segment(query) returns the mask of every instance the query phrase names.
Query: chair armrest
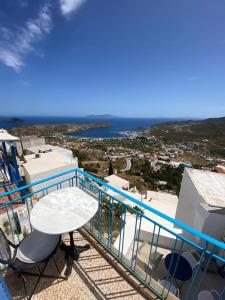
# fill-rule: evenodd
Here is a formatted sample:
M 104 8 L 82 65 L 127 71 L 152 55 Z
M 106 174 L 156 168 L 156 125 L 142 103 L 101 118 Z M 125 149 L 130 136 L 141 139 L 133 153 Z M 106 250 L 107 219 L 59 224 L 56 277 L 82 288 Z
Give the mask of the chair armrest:
M 190 265 L 192 269 L 193 270 L 200 262 L 200 257 L 196 252 L 192 251 L 188 251 L 184 252 L 180 255 L 183 256 L 185 258 Z
M 213 294 L 216 295 L 216 298 L 220 296 L 220 295 L 215 289 L 211 289 L 213 290 L 210 290 L 210 292 L 213 296 Z
M 17 249 L 20 243 L 17 245 L 13 244 L 10 240 L 7 239 L 9 246 L 10 246 L 14 249 Z

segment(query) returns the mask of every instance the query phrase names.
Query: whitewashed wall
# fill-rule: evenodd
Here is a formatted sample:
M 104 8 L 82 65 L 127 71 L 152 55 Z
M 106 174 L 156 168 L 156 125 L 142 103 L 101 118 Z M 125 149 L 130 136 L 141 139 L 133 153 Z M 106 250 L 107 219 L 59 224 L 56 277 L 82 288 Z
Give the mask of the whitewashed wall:
M 203 206 L 205 203 L 202 197 L 197 190 L 190 177 L 187 171 L 185 169 L 183 176 L 179 198 L 176 214 L 176 218 L 186 224 L 219 240 L 221 240 L 222 236 L 222 232 L 224 231 L 225 227 L 225 215 L 220 213 L 212 212 L 207 211 L 207 209 Z M 199 242 L 199 239 L 196 237 L 194 237 L 186 232 L 183 232 L 183 235 L 189 238 L 194 241 Z
M 30 175 L 24 167 L 24 172 L 26 183 L 27 184 L 33 183 L 35 182 L 43 179 L 49 177 L 71 170 L 75 168 L 78 168 L 78 163 L 77 159 L 74 159 L 74 162 L 68 165 L 58 168 L 33 175 Z M 70 173 L 63 176 L 61 176 L 52 180 L 33 186 L 31 189 L 32 192 L 36 191 L 53 184 L 66 179 L 73 177 L 76 174 L 72 173 Z M 54 187 L 49 190 L 50 191 L 56 190 L 56 187 Z M 63 188 L 64 187 L 68 186 L 68 183 L 63 184 Z

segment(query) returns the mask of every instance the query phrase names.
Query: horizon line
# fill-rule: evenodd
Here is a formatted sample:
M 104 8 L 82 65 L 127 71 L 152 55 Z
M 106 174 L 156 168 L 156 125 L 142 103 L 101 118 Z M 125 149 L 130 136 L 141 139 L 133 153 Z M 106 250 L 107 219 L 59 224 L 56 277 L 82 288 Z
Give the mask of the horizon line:
M 187 119 L 194 120 L 199 119 L 218 118 L 225 117 L 223 116 L 197 116 L 169 116 L 171 117 L 163 116 L 122 116 L 106 114 L 80 115 L 73 115 L 75 116 L 67 115 L 34 115 L 10 114 L 6 114 L 4 115 L 0 115 L 0 118 L 11 118 L 15 117 L 19 118 L 28 118 L 26 117 L 35 118 L 88 118 L 92 119 L 99 118 L 105 119 L 116 118 L 122 118 L 126 119 L 130 118 L 135 119 Z

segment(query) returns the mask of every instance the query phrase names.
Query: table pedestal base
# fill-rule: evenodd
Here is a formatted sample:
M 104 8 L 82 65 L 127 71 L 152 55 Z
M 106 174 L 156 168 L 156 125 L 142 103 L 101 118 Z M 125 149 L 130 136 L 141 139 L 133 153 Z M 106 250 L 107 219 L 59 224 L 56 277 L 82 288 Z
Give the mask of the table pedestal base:
M 62 244 L 60 248 L 61 250 L 65 252 L 65 256 L 67 268 L 66 269 L 64 275 L 67 277 L 71 274 L 72 270 L 73 261 L 76 260 L 80 259 L 79 258 L 80 253 L 81 253 L 90 249 L 90 245 L 88 244 L 87 244 L 83 246 L 78 246 L 74 244 L 73 233 L 74 232 L 70 232 L 69 234 L 70 238 L 70 245 Z

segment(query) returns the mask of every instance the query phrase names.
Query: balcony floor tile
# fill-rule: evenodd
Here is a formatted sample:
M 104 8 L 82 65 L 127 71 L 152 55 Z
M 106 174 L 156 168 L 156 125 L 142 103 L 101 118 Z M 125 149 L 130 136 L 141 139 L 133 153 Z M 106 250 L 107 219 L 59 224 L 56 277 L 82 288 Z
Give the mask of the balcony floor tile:
M 74 262 L 73 270 L 71 275 L 66 282 L 65 280 L 57 282 L 58 280 L 42 278 L 38 286 L 32 299 L 37 300 L 65 299 L 71 300 L 77 299 L 81 300 L 104 299 L 130 299 L 128 300 L 145 299 L 133 286 L 128 283 L 124 277 L 120 275 L 106 259 L 91 245 L 90 250 L 82 253 L 78 262 Z M 15 276 L 15 274 L 10 271 L 8 271 L 5 277 L 7 283 L 13 296 L 13 299 L 24 299 L 25 295 L 21 279 Z M 64 274 L 65 266 L 65 261 L 63 252 L 58 250 L 55 257 L 58 265 L 62 274 Z M 75 239 L 75 243 L 82 245 L 88 243 L 87 241 L 79 232 L 74 233 Z M 51 260 L 46 270 L 45 274 L 56 275 L 56 270 L 52 260 Z M 31 289 L 35 282 L 36 278 L 26 277 L 28 289 Z M 68 237 L 66 234 L 63 239 L 68 244 Z

